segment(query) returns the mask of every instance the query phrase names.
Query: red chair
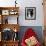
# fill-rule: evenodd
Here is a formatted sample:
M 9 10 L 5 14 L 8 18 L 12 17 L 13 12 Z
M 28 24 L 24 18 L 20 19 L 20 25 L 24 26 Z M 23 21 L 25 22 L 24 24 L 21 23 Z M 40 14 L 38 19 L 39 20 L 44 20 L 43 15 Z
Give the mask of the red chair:
M 33 36 L 37 39 L 37 35 L 36 34 L 33 30 L 33 29 L 30 28 L 28 29 L 27 30 L 25 33 L 24 37 L 22 39 L 21 46 L 27 46 L 25 42 L 25 40 Z M 34 46 L 41 46 L 40 42 L 37 40 L 38 41 L 36 45 Z

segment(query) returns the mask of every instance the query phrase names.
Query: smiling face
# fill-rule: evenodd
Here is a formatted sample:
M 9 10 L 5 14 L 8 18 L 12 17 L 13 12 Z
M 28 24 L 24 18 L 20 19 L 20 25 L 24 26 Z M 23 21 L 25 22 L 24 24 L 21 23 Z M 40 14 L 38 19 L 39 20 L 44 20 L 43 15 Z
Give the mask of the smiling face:
M 36 45 L 38 41 L 37 40 L 34 36 L 31 37 L 25 40 L 25 43 L 29 46 Z

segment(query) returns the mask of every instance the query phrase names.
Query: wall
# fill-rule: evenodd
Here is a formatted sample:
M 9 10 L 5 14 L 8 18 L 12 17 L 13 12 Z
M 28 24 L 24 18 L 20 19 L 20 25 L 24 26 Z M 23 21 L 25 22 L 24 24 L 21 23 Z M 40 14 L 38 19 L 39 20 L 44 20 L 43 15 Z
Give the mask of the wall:
M 19 6 L 20 4 L 20 16 L 19 21 L 20 20 L 20 25 L 25 26 L 42 26 L 43 24 L 43 9 L 42 11 L 43 7 L 42 4 L 42 0 L 22 0 L 18 2 L 20 2 Z M 25 7 L 36 7 L 36 20 L 25 20 Z M 21 21 L 20 19 L 20 18 L 21 18 Z
M 43 26 L 43 11 L 42 0 L 20 0 L 22 1 L 18 0 L 17 0 L 19 8 L 20 8 L 19 11 L 19 16 L 20 14 L 19 18 L 19 22 L 20 26 Z M 36 20 L 25 20 L 25 7 L 36 7 Z M 4 7 L 5 5 L 5 7 L 9 6 L 7 7 L 11 6 L 15 6 L 15 5 L 14 1 L 16 0 L 8 0 L 10 1 L 6 0 L 0 0 L 0 6 Z

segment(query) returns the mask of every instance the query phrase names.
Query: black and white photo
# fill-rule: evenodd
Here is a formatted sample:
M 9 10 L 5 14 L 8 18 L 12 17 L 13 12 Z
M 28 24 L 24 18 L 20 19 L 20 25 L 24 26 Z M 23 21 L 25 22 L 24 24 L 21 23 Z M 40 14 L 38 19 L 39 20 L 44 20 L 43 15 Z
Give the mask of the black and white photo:
M 25 19 L 28 20 L 35 20 L 36 18 L 36 8 L 34 7 L 26 7 L 25 10 Z

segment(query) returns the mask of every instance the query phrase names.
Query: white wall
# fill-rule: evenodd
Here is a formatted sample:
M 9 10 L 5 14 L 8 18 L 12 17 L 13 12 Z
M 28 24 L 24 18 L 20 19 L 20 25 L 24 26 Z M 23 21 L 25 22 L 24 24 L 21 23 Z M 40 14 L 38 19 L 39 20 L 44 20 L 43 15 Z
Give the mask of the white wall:
M 20 7 L 20 16 L 19 20 L 20 20 L 20 25 L 25 26 L 25 25 L 28 26 L 42 26 L 43 24 L 43 11 L 42 0 L 23 0 L 19 1 L 20 5 L 19 3 Z M 25 20 L 25 7 L 36 7 L 36 20 Z M 20 18 L 21 18 L 22 19 L 20 19 Z
M 20 9 L 19 10 L 19 16 L 20 14 L 19 19 L 19 24 L 22 26 L 43 26 L 43 11 L 42 0 L 17 0 L 18 1 L 18 5 Z M 36 7 L 36 20 L 25 20 L 25 7 Z M 9 6 L 15 6 L 15 3 L 14 2 L 15 0 L 0 0 L 0 6 L 3 6 L 1 7 L 6 6 L 6 7 Z

